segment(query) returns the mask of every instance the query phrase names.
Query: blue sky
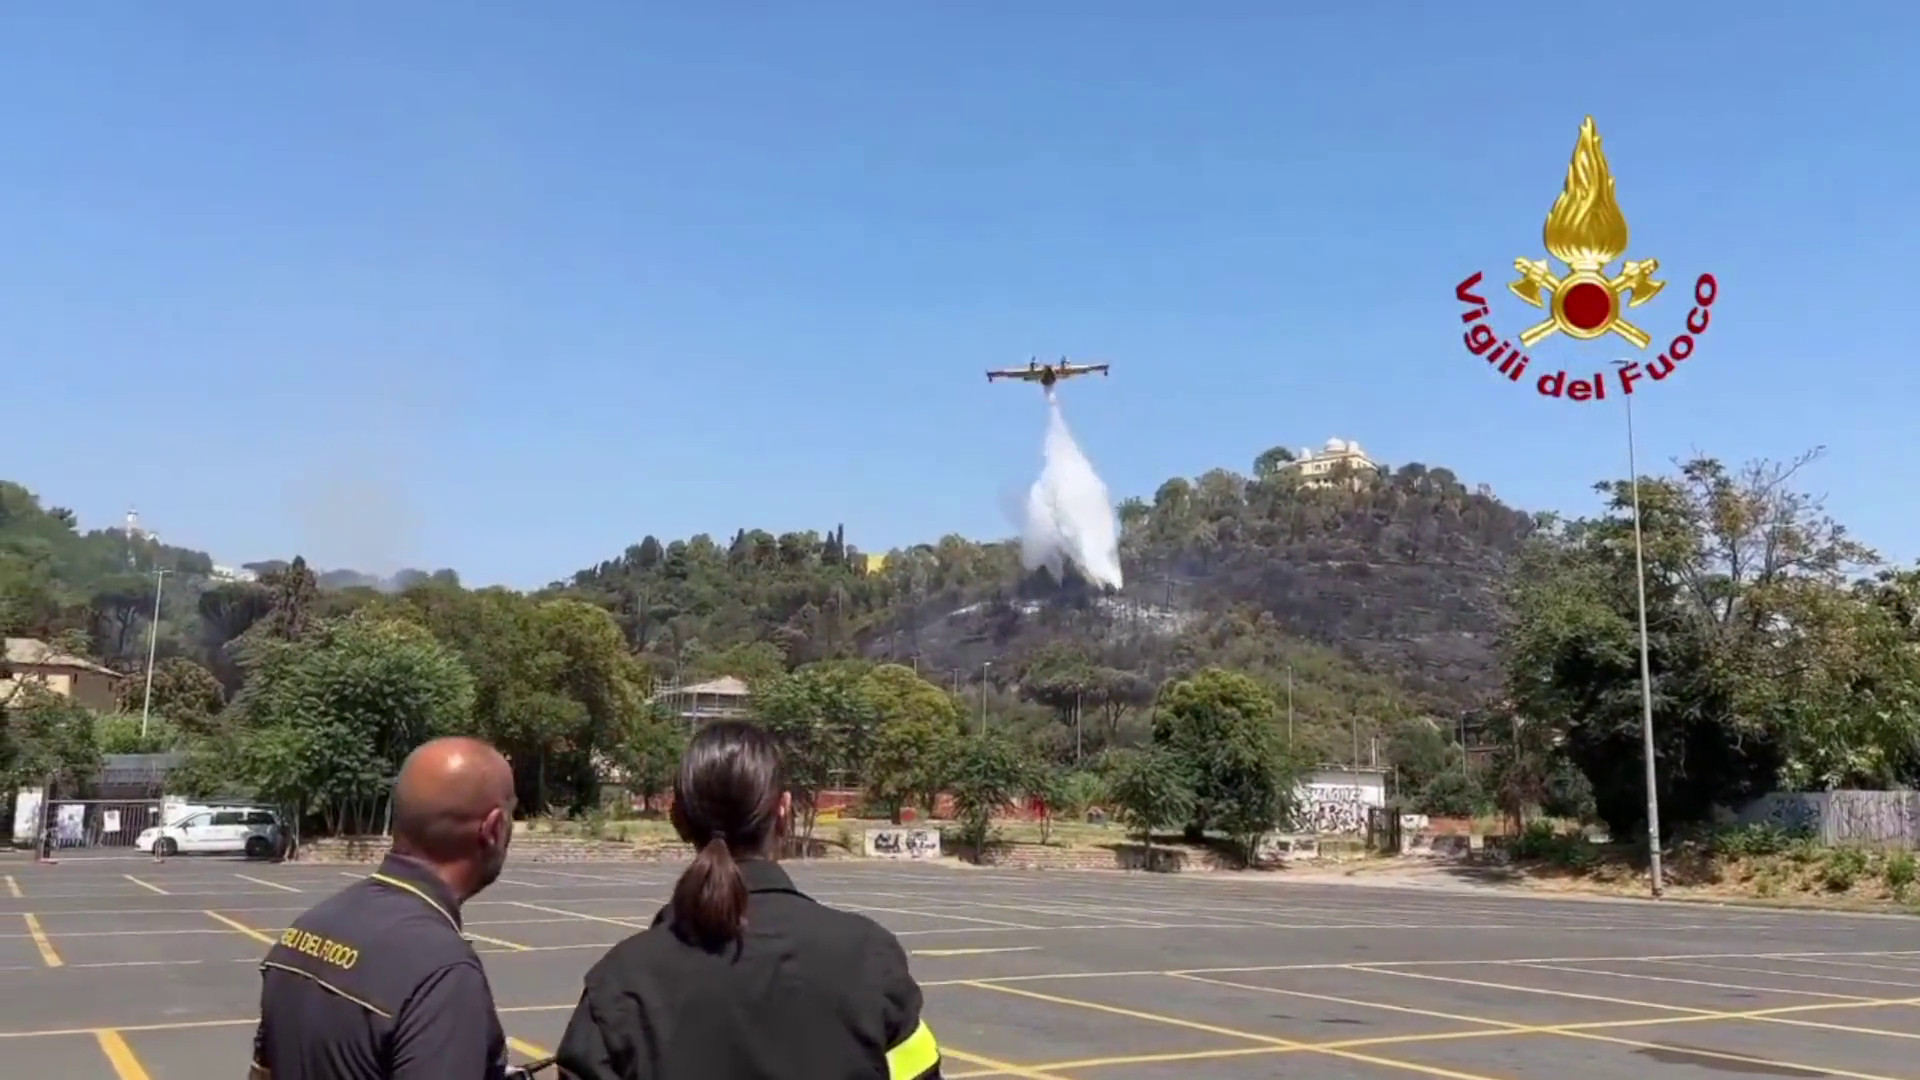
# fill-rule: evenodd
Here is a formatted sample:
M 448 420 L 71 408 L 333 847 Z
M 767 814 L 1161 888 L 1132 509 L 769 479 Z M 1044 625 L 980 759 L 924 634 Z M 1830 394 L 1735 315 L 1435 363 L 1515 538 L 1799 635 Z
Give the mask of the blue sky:
M 1638 257 L 1659 257 L 1669 290 L 1634 317 L 1658 337 L 1680 330 L 1693 276 L 1711 270 L 1723 285 L 1711 329 L 1681 373 L 1635 398 L 1643 463 L 1701 451 L 1736 460 L 1829 447 L 1809 482 L 1862 538 L 1902 561 L 1918 556 L 1912 416 L 1920 375 L 1908 333 L 1914 243 L 1914 8 L 1863 3 L 1848 18 L 1798 5 L 1607 5 L 1604 34 L 1581 7 L 1358 3 L 1309 14 L 1301 4 L 1053 3 L 727 5 L 733 16 L 662 4 L 11 5 L 0 17 L 0 366 L 9 403 L 1 470 L 99 526 L 137 504 L 148 527 L 230 563 L 304 552 L 320 565 L 456 567 L 470 583 L 540 584 L 617 553 L 642 536 L 834 526 L 868 551 L 957 533 L 1011 534 L 1006 504 L 1037 472 L 1044 409 L 1036 390 L 985 383 L 983 369 L 1061 353 L 1113 362 L 1114 376 L 1067 387 L 1067 417 L 1118 497 L 1221 464 L 1243 470 L 1263 448 L 1353 437 L 1385 461 L 1443 464 L 1525 509 L 1591 510 L 1590 482 L 1624 472 L 1624 417 L 1616 402 L 1571 404 L 1500 381 L 1461 349 L 1453 285 L 1481 268 L 1501 298 L 1513 257 L 1536 255 L 1583 114 L 1597 116 Z M 1533 349 L 1535 366 L 1598 367 L 1619 348 L 1554 340 Z M 1515 334 L 1531 312 L 1507 297 L 1493 317 Z

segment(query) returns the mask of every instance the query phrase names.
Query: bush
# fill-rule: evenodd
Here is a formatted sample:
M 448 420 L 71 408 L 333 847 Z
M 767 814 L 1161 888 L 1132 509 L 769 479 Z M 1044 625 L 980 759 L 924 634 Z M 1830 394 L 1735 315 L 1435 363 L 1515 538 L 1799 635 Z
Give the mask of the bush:
M 1454 817 L 1476 817 L 1490 805 L 1489 797 L 1475 778 L 1462 772 L 1450 771 L 1436 776 L 1419 791 L 1414 801 L 1420 812 L 1433 816 Z
M 1869 859 L 1866 852 L 1858 848 L 1848 847 L 1838 847 L 1828 852 L 1821 874 L 1821 881 L 1828 890 L 1835 892 L 1843 892 L 1852 888 L 1856 881 L 1866 873 L 1869 867 Z
M 1578 871 L 1590 870 L 1598 863 L 1599 855 L 1582 835 L 1560 833 L 1550 822 L 1536 821 L 1528 824 L 1512 845 L 1511 852 L 1516 859 L 1538 861 Z
M 1115 760 L 1111 788 L 1120 816 L 1128 828 L 1138 833 L 1150 849 L 1154 830 L 1174 827 L 1184 822 L 1193 811 L 1194 795 L 1188 774 L 1175 755 L 1167 750 L 1157 749 L 1131 752 Z
M 1711 847 L 1715 854 L 1727 857 L 1744 857 L 1780 855 L 1811 839 L 1807 830 L 1789 828 L 1763 822 L 1728 827 L 1719 831 L 1711 838 Z
M 952 789 L 959 840 L 979 851 L 991 837 L 993 814 L 1002 811 L 1021 796 L 1031 781 L 1031 771 L 1028 760 L 1022 748 L 998 731 L 984 731 L 960 740 L 958 757 L 954 764 Z
M 1889 854 L 1883 867 L 1883 878 L 1890 892 L 1895 899 L 1904 902 L 1916 878 L 1916 859 L 1914 853 L 1907 851 L 1896 851 Z

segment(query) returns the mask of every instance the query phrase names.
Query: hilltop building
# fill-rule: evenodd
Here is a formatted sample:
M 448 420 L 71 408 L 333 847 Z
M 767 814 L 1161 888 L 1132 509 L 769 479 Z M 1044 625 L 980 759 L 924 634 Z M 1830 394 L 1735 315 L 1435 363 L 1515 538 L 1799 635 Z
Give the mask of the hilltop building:
M 746 718 L 749 714 L 751 690 L 743 680 L 730 676 L 694 684 L 670 686 L 653 695 L 649 702 L 662 704 L 669 712 L 692 728 L 717 720 Z
M 1295 460 L 1286 464 L 1281 468 L 1296 470 L 1302 478 L 1302 486 L 1321 488 L 1334 486 L 1336 480 L 1334 474 L 1344 466 L 1352 475 L 1348 482 L 1357 486 L 1366 476 L 1380 474 L 1385 468 L 1367 456 L 1357 441 L 1330 437 L 1319 452 L 1304 447 Z

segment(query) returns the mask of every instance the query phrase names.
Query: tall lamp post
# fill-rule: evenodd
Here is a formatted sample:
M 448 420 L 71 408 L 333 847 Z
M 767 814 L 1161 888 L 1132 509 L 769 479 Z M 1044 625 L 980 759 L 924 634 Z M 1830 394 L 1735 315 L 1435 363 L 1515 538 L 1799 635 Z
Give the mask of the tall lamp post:
M 161 600 L 164 578 L 169 571 L 163 568 L 156 568 L 154 572 L 156 585 L 153 614 L 150 625 L 149 657 L 146 671 L 141 722 L 141 736 L 143 740 L 147 737 L 148 731 L 155 659 L 157 651 L 157 631 L 160 620 Z
M 1643 749 L 1647 805 L 1647 821 L 1651 894 L 1656 900 L 1664 895 L 1651 689 L 1643 542 L 1637 464 L 1630 392 L 1623 394 L 1626 411 L 1631 494 L 1632 498 L 1640 663 Z M 1614 361 L 1616 368 L 1623 369 L 1634 361 L 1622 359 Z
M 980 694 L 980 731 L 984 736 L 987 720 L 987 684 L 988 672 L 992 664 L 991 660 L 983 662 L 982 668 L 982 678 Z

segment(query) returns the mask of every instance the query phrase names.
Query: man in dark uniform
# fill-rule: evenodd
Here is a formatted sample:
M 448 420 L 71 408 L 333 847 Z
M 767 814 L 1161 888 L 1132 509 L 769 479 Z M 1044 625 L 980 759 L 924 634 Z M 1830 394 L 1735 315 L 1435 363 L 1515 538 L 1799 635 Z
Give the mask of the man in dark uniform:
M 447 737 L 421 745 L 405 761 L 393 794 L 393 849 L 374 873 L 311 909 L 286 930 L 264 959 L 260 1022 L 255 1035 L 252 1080 L 499 1080 L 506 1072 L 505 1040 L 483 967 L 462 931 L 460 906 L 499 877 L 510 841 L 515 798 L 511 768 L 496 750 L 479 740 Z

